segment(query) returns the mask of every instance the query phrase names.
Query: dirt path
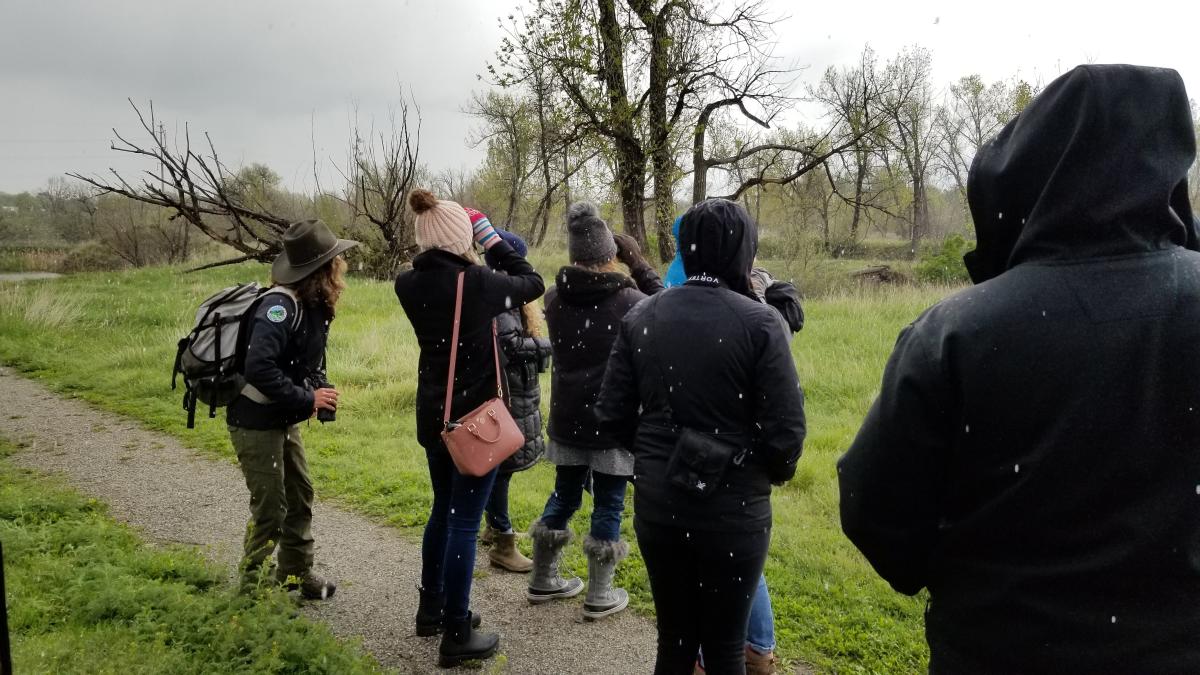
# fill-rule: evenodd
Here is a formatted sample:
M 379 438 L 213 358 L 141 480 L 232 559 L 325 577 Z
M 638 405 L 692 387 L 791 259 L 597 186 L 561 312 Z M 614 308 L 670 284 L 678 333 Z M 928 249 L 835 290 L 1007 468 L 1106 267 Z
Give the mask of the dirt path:
M 0 367 L 0 390 L 5 392 L 5 408 L 0 413 L 0 435 L 26 445 L 13 459 L 26 467 L 64 475 L 77 489 L 110 505 L 113 516 L 137 527 L 151 540 L 201 546 L 216 561 L 233 571 L 240 552 L 240 539 L 248 513 L 246 489 L 239 471 L 233 464 L 201 458 L 168 435 L 145 430 L 132 420 L 96 410 L 79 401 L 60 398 L 41 385 Z M 328 623 L 339 637 L 361 638 L 364 648 L 385 665 L 406 673 L 435 672 L 437 639 L 416 637 L 412 628 L 420 566 L 418 544 L 364 518 L 318 501 L 314 516 L 317 570 L 340 581 L 337 596 L 331 602 L 306 605 L 306 614 Z M 490 662 L 485 672 L 538 673 L 644 673 L 652 669 L 656 632 L 650 622 L 629 612 L 592 624 L 578 620 L 581 600 L 532 608 L 523 597 L 525 576 L 495 572 L 480 566 L 473 591 L 474 608 L 484 616 L 484 627 L 501 632 L 503 658 Z

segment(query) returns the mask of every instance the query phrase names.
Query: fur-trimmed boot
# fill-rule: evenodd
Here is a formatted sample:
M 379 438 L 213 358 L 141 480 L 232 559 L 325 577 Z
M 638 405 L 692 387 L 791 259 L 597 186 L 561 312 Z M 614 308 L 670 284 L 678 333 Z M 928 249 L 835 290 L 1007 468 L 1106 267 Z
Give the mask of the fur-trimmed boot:
M 588 535 L 584 539 L 583 547 L 588 560 L 588 578 L 587 593 L 583 608 L 583 617 L 589 621 L 612 615 L 626 608 L 629 600 L 627 590 L 612 587 L 616 565 L 628 555 L 628 543 L 618 540 L 597 540 Z
M 493 532 L 493 543 L 487 554 L 492 565 L 515 573 L 526 573 L 532 570 L 533 566 L 532 561 L 521 553 L 516 546 L 517 534 L 512 532 Z
M 578 577 L 563 579 L 558 572 L 563 547 L 569 542 L 571 535 L 569 530 L 550 530 L 539 518 L 531 527 L 530 534 L 533 541 L 533 569 L 527 589 L 527 598 L 531 604 L 539 604 L 556 599 L 567 598 L 577 595 L 583 590 L 584 584 Z
M 487 659 L 496 652 L 499 642 L 499 635 L 495 633 L 484 633 L 475 631 L 476 622 L 471 612 L 462 620 L 446 620 L 446 628 L 439 647 L 439 666 L 447 668 L 457 666 L 467 661 Z
M 444 627 L 444 618 L 445 598 L 444 594 L 435 594 L 419 586 L 419 603 L 417 613 L 415 618 L 416 634 L 421 637 L 429 637 L 443 633 Z M 472 627 L 479 627 L 481 623 L 481 616 L 471 612 Z

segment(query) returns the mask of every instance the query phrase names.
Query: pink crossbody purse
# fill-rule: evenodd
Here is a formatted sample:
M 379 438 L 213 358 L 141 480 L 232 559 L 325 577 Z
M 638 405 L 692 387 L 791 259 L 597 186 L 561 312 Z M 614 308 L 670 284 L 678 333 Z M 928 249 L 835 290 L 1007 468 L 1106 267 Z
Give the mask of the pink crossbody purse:
M 444 429 L 441 436 L 459 472 L 468 476 L 483 477 L 524 445 L 524 435 L 512 417 L 504 401 L 495 320 L 491 323 L 496 372 L 497 397 L 487 401 L 476 409 L 454 422 L 450 420 L 460 327 L 465 273 L 460 271 L 458 279 L 444 417 Z

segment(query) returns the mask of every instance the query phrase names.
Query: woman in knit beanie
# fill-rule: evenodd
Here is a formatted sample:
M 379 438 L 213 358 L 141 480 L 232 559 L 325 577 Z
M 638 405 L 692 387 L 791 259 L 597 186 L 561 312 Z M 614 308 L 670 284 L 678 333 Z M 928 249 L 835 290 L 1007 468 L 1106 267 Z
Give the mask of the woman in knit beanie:
M 591 475 L 593 503 L 590 531 L 582 544 L 588 560 L 588 582 L 583 614 L 586 619 L 598 619 L 623 610 L 628 604 L 628 592 L 612 585 L 616 566 L 628 553 L 628 544 L 619 538 L 626 487 L 633 472 L 633 457 L 618 441 L 598 428 L 592 409 L 598 395 L 610 351 L 625 313 L 641 300 L 663 288 L 657 273 L 643 258 L 635 240 L 627 235 L 614 236 L 591 203 L 578 203 L 568 209 L 569 256 L 573 264 L 562 268 L 556 277 L 557 285 L 546 294 L 546 317 L 553 358 L 552 383 L 547 458 L 556 465 L 556 483 L 540 518 L 532 527 L 534 567 L 526 597 L 533 604 L 575 596 L 583 590 L 583 582 L 576 577 L 562 578 L 558 562 L 571 534 L 567 523 L 580 507 L 585 485 Z M 628 274 L 619 263 L 629 266 Z
M 428 190 L 415 190 L 408 199 L 415 214 L 415 235 L 421 251 L 414 259 L 412 269 L 400 274 L 395 283 L 396 293 L 420 344 L 416 401 L 417 442 L 425 449 L 434 499 L 423 537 L 420 602 L 416 618 L 416 633 L 425 637 L 442 633 L 439 664 L 445 667 L 491 656 L 498 647 L 499 635 L 474 631 L 481 620 L 468 609 L 479 523 L 497 472 L 476 478 L 459 473 L 441 439 L 458 279 L 461 273 L 464 277 L 456 373 L 450 418 L 457 420 L 496 395 L 492 322 L 499 315 L 539 298 L 544 290 L 544 282 L 530 264 L 499 237 L 486 217 L 451 201 L 440 200 Z M 500 275 L 479 264 L 472 245 L 478 244 Z

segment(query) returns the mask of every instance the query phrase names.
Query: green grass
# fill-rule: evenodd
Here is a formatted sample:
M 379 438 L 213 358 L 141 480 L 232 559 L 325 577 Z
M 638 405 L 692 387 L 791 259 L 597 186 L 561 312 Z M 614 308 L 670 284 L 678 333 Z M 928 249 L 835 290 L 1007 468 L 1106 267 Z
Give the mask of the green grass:
M 794 353 L 806 394 L 810 436 L 795 481 L 775 492 L 775 528 L 767 575 L 776 609 L 781 655 L 814 663 L 821 671 L 845 673 L 914 673 L 923 670 L 927 654 L 922 631 L 922 599 L 900 597 L 879 580 L 839 530 L 835 462 L 849 444 L 878 388 L 882 368 L 900 328 L 947 293 L 947 289 L 885 288 L 846 293 L 806 302 L 807 326 L 794 343 Z M 186 431 L 178 393 L 169 391 L 169 372 L 177 339 L 190 328 L 192 310 L 204 296 L 235 281 L 263 278 L 264 267 L 248 265 L 193 274 L 167 269 L 85 275 L 0 289 L 0 359 L 64 392 L 138 419 L 219 457 L 232 458 L 223 420 L 200 420 L 195 431 Z M 302 427 L 318 494 L 398 527 L 414 528 L 425 522 L 430 496 L 423 452 L 415 442 L 413 413 L 418 348 L 389 283 L 353 279 L 334 324 L 329 352 L 330 376 L 343 392 L 337 423 Z M 526 527 L 541 511 L 552 486 L 553 468 L 543 463 L 514 479 L 510 502 L 517 527 Z M 618 581 L 632 592 L 635 608 L 653 609 L 645 573 L 636 552 L 619 568 Z M 534 254 L 537 267 L 549 277 L 566 258 Z M 578 573 L 587 570 L 577 545 L 566 562 Z M 587 505 L 574 524 L 579 532 L 586 524 Z M 624 535 L 635 540 L 627 518 Z
M 181 547 L 148 548 L 128 529 L 107 517 L 103 505 L 65 488 L 55 480 L 19 469 L 0 458 L 0 538 L 4 545 L 7 599 L 13 643 L 14 673 L 108 673 L 126 675 L 145 673 L 377 673 L 378 667 L 356 649 L 340 644 L 323 625 L 292 617 L 295 606 L 281 591 L 263 591 L 259 598 L 240 598 L 221 586 L 226 574 L 205 561 L 197 550 Z M 0 440 L 0 457 L 12 450 Z

